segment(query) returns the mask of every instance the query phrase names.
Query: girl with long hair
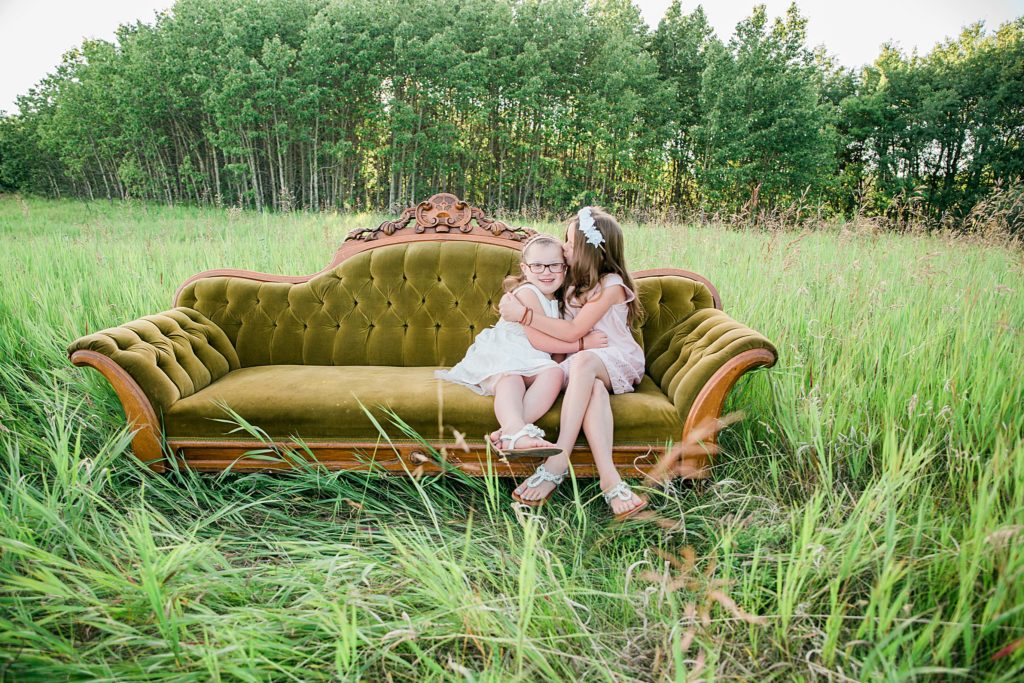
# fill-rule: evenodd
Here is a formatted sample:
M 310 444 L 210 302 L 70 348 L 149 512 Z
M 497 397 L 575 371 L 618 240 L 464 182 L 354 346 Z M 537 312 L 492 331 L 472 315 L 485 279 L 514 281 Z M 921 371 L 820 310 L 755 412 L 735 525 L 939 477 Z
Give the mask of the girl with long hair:
M 600 207 L 584 207 L 568 223 L 563 252 L 570 271 L 566 281 L 566 319 L 531 315 L 514 297 L 504 296 L 499 308 L 504 319 L 518 321 L 551 337 L 578 344 L 576 351 L 561 363 L 566 379 L 557 446 L 560 452 L 550 457 L 513 492 L 513 499 L 531 506 L 541 505 L 564 478 L 568 469 L 569 457 L 581 429 L 585 434 L 599 472 L 601 490 L 615 517 L 622 520 L 646 506 L 647 501 L 636 495 L 622 479 L 612 460 L 613 424 L 609 394 L 632 392 L 645 373 L 644 352 L 632 335 L 631 326 L 640 322 L 644 313 L 625 263 L 623 233 L 617 221 Z M 607 334 L 607 347 L 586 350 L 580 342 L 591 329 Z
M 500 320 L 496 325 L 480 332 L 462 360 L 450 370 L 436 371 L 436 377 L 463 385 L 480 394 L 495 396 L 494 407 L 500 430 L 488 436 L 499 453 L 507 457 L 555 455 L 560 449 L 544 439 L 544 431 L 532 423 L 548 411 L 561 391 L 564 373 L 551 354 L 562 354 L 581 347 L 593 348 L 604 344 L 604 334 L 596 333 L 586 336 L 578 343 L 569 343 L 514 322 Z M 561 314 L 563 285 L 565 278 L 565 261 L 560 241 L 549 235 L 535 235 L 523 247 L 520 264 L 521 275 L 507 278 L 504 287 L 532 316 L 558 318 Z

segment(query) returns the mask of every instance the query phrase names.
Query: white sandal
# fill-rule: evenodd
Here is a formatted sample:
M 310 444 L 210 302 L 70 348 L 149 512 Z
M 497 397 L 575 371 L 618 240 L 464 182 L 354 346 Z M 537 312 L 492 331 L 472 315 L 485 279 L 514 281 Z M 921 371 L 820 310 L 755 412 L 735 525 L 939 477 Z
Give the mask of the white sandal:
M 630 487 L 623 479 L 608 491 L 602 493 L 605 500 L 610 506 L 613 500 L 617 498 L 624 501 L 631 501 L 635 495 Z M 614 515 L 615 519 L 619 521 L 625 520 L 646 507 L 648 502 L 644 497 L 636 495 L 641 500 L 641 504 L 627 511 Z
M 531 476 L 526 479 L 524 483 L 527 488 L 536 488 L 545 482 L 552 482 L 555 486 L 547 495 L 540 499 L 530 500 L 524 499 L 514 491 L 512 493 L 512 498 L 518 502 L 534 507 L 538 507 L 551 497 L 558 485 L 560 485 L 567 475 L 567 471 L 560 474 L 554 474 L 547 471 L 542 463 Z
M 544 438 L 545 432 L 534 424 L 528 423 L 515 433 L 511 435 L 502 434 L 499 438 L 500 442 L 509 441 L 507 449 L 498 449 L 499 454 L 507 458 L 532 457 L 550 457 L 562 453 L 561 449 L 554 446 L 540 446 L 528 448 L 515 448 L 516 442 L 523 437 Z

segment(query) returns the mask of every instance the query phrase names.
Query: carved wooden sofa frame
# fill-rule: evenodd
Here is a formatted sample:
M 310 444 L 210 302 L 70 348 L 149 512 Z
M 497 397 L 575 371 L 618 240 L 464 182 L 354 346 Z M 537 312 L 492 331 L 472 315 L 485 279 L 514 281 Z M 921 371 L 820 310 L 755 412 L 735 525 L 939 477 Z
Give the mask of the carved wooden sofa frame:
M 82 338 L 69 347 L 69 359 L 74 365 L 94 367 L 110 382 L 122 406 L 128 423 L 136 429 L 132 442 L 133 453 L 155 471 L 164 472 L 172 456 L 180 465 L 206 471 L 292 468 L 286 459 L 274 462 L 252 456 L 253 451 L 265 451 L 268 446 L 294 453 L 306 453 L 305 447 L 285 438 L 268 443 L 254 438 L 209 441 L 201 439 L 164 438 L 161 421 L 149 397 L 130 372 L 105 353 L 89 348 Z M 175 291 L 173 306 L 180 306 L 182 293 L 192 283 L 211 278 L 232 278 L 268 283 L 303 283 L 331 271 L 348 259 L 366 251 L 398 244 L 455 240 L 522 250 L 522 243 L 534 231 L 523 228 L 515 228 L 486 216 L 484 212 L 449 194 L 439 194 L 403 212 L 397 220 L 382 222 L 377 228 L 352 231 L 323 270 L 308 276 L 287 276 L 232 269 L 209 270 L 190 277 Z M 316 461 L 328 469 L 437 473 L 455 466 L 472 476 L 494 471 L 499 475 L 529 475 L 538 463 L 534 458 L 500 462 L 481 439 L 468 434 L 464 444 L 449 440 L 424 439 L 426 443 L 390 443 L 377 438 L 360 441 L 318 441 L 307 445 Z M 698 426 L 713 424 L 720 418 L 728 393 L 746 372 L 775 364 L 778 355 L 766 340 L 758 347 L 736 353 L 717 369 L 693 400 L 676 443 L 693 439 Z M 636 476 L 653 468 L 664 449 L 656 445 L 616 445 L 613 459 L 624 476 Z M 709 476 L 710 455 L 714 450 L 718 430 L 712 430 L 701 442 L 703 448 L 690 449 L 675 469 L 685 478 L 702 479 Z M 721 298 L 713 284 L 698 274 L 672 267 L 633 272 L 639 288 L 645 279 L 671 276 L 688 279 L 708 288 L 715 309 L 722 310 Z M 578 444 L 571 458 L 577 477 L 597 476 L 588 448 Z M 442 463 L 429 454 L 431 449 L 447 460 Z

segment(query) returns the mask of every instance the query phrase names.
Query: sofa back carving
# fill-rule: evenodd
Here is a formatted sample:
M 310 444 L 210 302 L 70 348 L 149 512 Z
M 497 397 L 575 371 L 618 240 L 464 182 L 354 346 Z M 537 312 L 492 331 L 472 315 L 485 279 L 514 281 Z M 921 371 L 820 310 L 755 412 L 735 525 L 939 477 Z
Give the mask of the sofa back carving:
M 353 254 L 329 270 L 300 283 L 264 282 L 232 277 L 209 277 L 189 283 L 180 293 L 176 304 L 197 310 L 222 328 L 234 347 L 241 367 L 275 364 L 412 366 L 448 366 L 459 362 L 478 332 L 497 322 L 496 305 L 501 296 L 503 278 L 518 271 L 519 249 L 466 241 L 449 240 L 391 244 Z M 643 277 L 637 284 L 648 318 L 636 338 L 647 348 L 694 309 L 714 306 L 712 294 L 703 283 L 676 276 Z

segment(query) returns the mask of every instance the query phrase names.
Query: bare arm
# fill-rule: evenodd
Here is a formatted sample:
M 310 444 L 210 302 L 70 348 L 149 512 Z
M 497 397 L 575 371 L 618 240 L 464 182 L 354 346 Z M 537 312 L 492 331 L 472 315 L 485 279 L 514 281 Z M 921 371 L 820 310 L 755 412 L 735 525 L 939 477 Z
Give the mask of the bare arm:
M 567 354 L 579 351 L 580 347 L 578 342 L 565 341 L 544 333 L 531 326 L 525 328 L 527 336 L 532 346 L 538 350 L 553 354 Z M 602 348 L 607 346 L 607 337 L 603 332 L 592 331 L 583 337 L 584 341 L 584 349 Z
M 564 341 L 575 342 L 586 335 L 614 304 L 625 303 L 626 297 L 623 287 L 614 286 L 603 290 L 600 294 L 588 301 L 573 320 L 564 320 L 544 317 L 535 310 L 529 327 Z M 522 318 L 526 308 L 516 298 L 505 295 L 500 302 L 499 309 L 504 319 L 517 322 Z
M 528 339 L 534 348 L 549 353 L 569 354 L 580 350 L 579 338 L 586 338 L 586 334 L 574 340 L 569 341 L 556 337 L 537 329 L 532 325 L 525 328 Z M 548 318 L 536 293 L 530 289 L 523 289 L 510 297 L 524 307 L 533 311 L 534 318 L 542 318 L 548 320 L 557 320 L 552 318 Z M 585 348 L 597 348 L 607 346 L 606 337 L 603 333 L 596 332 L 584 341 Z

